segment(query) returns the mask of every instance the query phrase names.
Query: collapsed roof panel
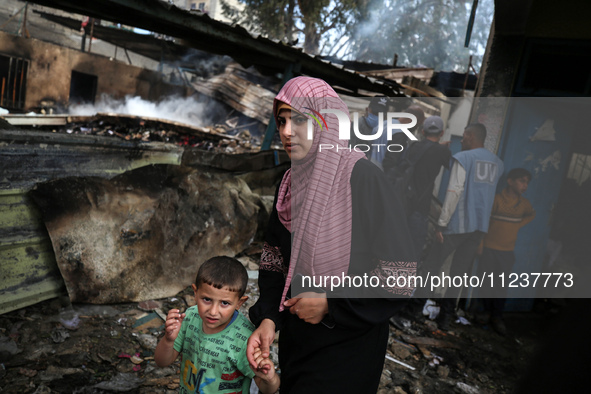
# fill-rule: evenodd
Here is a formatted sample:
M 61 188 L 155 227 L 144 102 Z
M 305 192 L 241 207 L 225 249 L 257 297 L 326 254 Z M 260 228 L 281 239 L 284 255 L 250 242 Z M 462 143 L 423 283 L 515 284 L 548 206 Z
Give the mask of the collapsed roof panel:
M 92 27 L 94 37 L 150 58 L 156 61 L 167 60 L 178 60 L 188 54 L 188 48 L 173 41 L 160 39 L 152 35 L 134 33 L 133 31 L 105 26 L 95 23 Z M 45 12 L 34 10 L 34 12 L 38 14 L 43 18 L 70 28 L 77 31 L 81 29 L 81 20 Z M 86 25 L 85 29 L 90 31 L 90 25 Z
M 214 98 L 230 106 L 241 113 L 264 124 L 268 124 L 271 115 L 275 93 L 245 79 L 235 73 L 236 67 L 228 67 L 225 73 L 215 76 L 207 80 L 192 84 L 193 88 L 198 92 Z
M 75 0 L 33 0 L 34 3 L 137 27 L 181 39 L 186 46 L 222 55 L 229 55 L 245 67 L 255 65 L 259 70 L 274 73 L 283 73 L 289 65 L 295 65 L 301 73 L 321 78 L 333 85 L 355 92 L 361 89 L 390 96 L 401 96 L 400 89 L 396 82 L 376 79 L 335 65 L 322 59 L 318 56 L 312 56 L 305 53 L 300 49 L 259 36 L 255 37 L 240 26 L 232 26 L 212 19 L 205 15 L 198 15 L 181 9 L 164 1 L 156 0 L 99 0 L 81 3 Z

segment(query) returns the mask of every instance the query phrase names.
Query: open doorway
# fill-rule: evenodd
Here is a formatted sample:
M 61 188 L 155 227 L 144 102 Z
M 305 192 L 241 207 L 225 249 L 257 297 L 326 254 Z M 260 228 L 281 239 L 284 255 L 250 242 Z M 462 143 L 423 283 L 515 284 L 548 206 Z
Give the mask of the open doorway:
M 97 86 L 98 78 L 97 76 L 76 71 L 72 71 L 69 98 L 69 105 L 78 104 L 94 104 L 97 91 Z

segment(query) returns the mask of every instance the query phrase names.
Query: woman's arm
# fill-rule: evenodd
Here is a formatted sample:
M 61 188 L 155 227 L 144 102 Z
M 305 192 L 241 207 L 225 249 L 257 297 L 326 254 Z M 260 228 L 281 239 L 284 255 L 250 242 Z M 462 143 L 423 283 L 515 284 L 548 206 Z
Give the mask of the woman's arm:
M 259 276 L 258 280 L 260 295 L 257 301 L 249 310 L 249 318 L 257 328 L 249 338 L 247 346 L 247 358 L 252 368 L 258 368 L 253 356 L 255 349 L 260 348 L 265 358 L 269 356 L 269 348 L 274 339 L 276 331 L 280 329 L 282 321 L 282 313 L 278 312 L 285 284 L 285 277 L 289 263 L 291 240 L 291 235 L 279 220 L 276 206 L 278 197 L 276 192 L 275 199 L 269 221 L 259 269 Z
M 369 278 L 376 273 L 376 268 L 387 266 L 389 274 L 412 275 L 416 274 L 416 259 L 406 220 L 406 214 L 384 174 L 366 160 L 359 160 L 354 168 L 351 177 L 353 212 L 352 224 L 351 259 L 348 276 L 365 276 Z M 347 297 L 342 294 L 328 293 L 329 317 L 337 324 L 357 329 L 382 322 L 392 316 L 407 303 L 413 289 L 393 289 L 400 294 L 386 293 L 381 287 L 375 288 L 362 288 L 364 297 Z

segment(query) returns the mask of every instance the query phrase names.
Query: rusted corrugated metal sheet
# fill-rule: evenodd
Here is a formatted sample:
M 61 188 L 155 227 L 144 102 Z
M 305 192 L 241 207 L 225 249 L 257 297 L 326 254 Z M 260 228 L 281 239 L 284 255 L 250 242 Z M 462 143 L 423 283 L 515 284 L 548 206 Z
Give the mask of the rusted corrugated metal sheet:
M 184 148 L 177 145 L 153 142 L 147 143 L 127 141 L 114 138 L 88 135 L 72 135 L 48 132 L 13 130 L 0 130 L 0 314 L 63 294 L 63 282 L 56 263 L 51 243 L 36 207 L 26 194 L 36 183 L 69 176 L 96 176 L 109 178 L 120 173 L 154 163 L 180 164 Z

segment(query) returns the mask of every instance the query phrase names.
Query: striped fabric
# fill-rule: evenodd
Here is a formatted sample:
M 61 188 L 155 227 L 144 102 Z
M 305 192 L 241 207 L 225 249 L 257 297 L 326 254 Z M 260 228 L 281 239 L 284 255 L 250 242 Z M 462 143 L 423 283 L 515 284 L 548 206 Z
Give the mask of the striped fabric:
M 352 217 L 352 197 L 350 180 L 353 168 L 356 162 L 366 156 L 362 153 L 341 149 L 319 150 L 320 143 L 347 148 L 348 140 L 338 140 L 338 117 L 332 114 L 323 114 L 327 127 L 322 128 L 314 121 L 314 134 L 312 147 L 304 159 L 292 162 L 292 167 L 283 178 L 280 188 L 279 202 L 291 197 L 291 221 L 290 226 L 292 233 L 291 261 L 279 310 L 283 310 L 283 306 L 292 277 L 296 274 L 309 275 L 339 275 L 348 271 L 351 249 Z M 330 86 L 322 80 L 308 77 L 297 77 L 287 82 L 274 100 L 274 113 L 277 117 L 277 108 L 282 103 L 287 103 L 299 112 L 306 113 L 311 109 L 318 112 L 322 109 L 337 109 L 349 115 L 347 106 Z

